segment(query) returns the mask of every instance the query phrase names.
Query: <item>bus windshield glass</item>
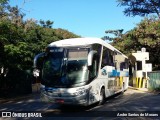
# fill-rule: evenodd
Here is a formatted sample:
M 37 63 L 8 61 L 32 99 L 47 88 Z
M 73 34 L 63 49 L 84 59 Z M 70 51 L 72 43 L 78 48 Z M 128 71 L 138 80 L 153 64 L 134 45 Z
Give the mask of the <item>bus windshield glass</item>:
M 87 60 L 89 49 L 87 48 L 59 48 L 55 47 L 50 49 L 49 53 L 45 59 L 44 64 L 43 62 L 42 78 L 43 82 L 48 86 L 53 87 L 67 87 L 83 85 L 88 81 L 88 73 L 87 64 Z

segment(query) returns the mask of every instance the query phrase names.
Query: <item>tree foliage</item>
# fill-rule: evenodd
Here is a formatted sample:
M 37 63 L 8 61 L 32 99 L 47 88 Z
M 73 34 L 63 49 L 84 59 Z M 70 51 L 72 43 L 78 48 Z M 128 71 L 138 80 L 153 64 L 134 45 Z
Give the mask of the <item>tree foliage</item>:
M 40 20 L 40 21 L 32 19 L 25 20 L 23 19 L 25 14 L 21 12 L 19 7 L 17 6 L 11 7 L 9 4 L 8 0 L 0 0 L 0 87 L 2 86 L 3 87 L 2 83 L 1 78 L 3 78 L 8 71 L 8 76 L 14 76 L 16 70 L 20 73 L 17 77 L 11 77 L 7 79 L 9 80 L 16 81 L 17 79 L 21 77 L 22 79 L 24 74 L 20 74 L 25 70 L 30 69 L 32 69 L 33 63 L 33 59 L 35 55 L 43 51 L 48 44 L 55 41 L 62 39 L 78 37 L 81 37 L 75 34 L 63 29 L 52 29 L 53 21 L 47 20 L 48 21 Z M 1 68 L 4 68 L 3 73 L 1 73 Z
M 121 37 L 122 35 L 123 29 L 119 29 L 117 30 L 106 30 L 105 33 L 108 34 L 112 34 L 116 37 Z M 114 41 L 113 40 L 115 39 L 113 37 L 105 36 L 101 39 L 106 40 Z
M 126 7 L 124 11 L 124 14 L 127 16 L 137 16 L 135 15 L 143 16 L 147 16 L 149 14 L 156 14 L 160 19 L 160 0 L 117 0 L 119 6 L 124 6 Z
M 160 65 L 159 61 L 160 61 L 160 26 L 160 21 L 153 17 L 149 18 L 146 18 L 139 23 L 135 28 L 122 35 L 122 37 L 120 38 L 115 38 L 114 42 L 112 44 L 115 46 L 124 53 L 129 55 L 130 54 L 133 52 L 140 51 L 142 47 L 145 47 L 147 51 L 150 55 L 150 61 L 153 65 L 154 70 L 155 69 L 159 69 Z
M 67 38 L 78 37 L 80 37 L 66 30 L 62 29 L 52 29 L 53 21 L 48 20 L 46 21 L 42 20 L 38 21 L 33 19 L 24 20 L 23 18 L 25 14 L 21 12 L 18 6 L 12 7 L 8 4 L 8 0 L 1 0 L 0 3 L 1 4 L 0 11 L 1 15 L 5 15 L 0 17 L 0 37 L 1 53 L 0 51 L 2 57 L 0 62 L 1 68 L 2 65 L 8 67 L 12 66 L 17 67 L 21 69 L 28 69 L 32 67 L 32 61 L 35 54 L 44 50 L 47 45 L 48 44 L 54 41 Z
M 54 22 L 49 20 L 45 21 L 44 20 L 40 20 L 40 25 L 45 28 L 51 28 Z

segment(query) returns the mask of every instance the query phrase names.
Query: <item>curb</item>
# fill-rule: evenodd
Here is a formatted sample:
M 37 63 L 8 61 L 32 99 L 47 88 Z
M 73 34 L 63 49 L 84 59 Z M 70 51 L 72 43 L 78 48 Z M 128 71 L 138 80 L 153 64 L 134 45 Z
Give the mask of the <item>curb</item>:
M 144 92 L 149 92 L 147 88 L 138 88 L 130 86 L 127 88 L 132 89 Z
M 158 95 L 159 93 L 160 95 L 160 91 L 150 91 L 146 88 L 138 88 L 130 86 L 127 88 L 137 90 L 142 92 L 153 93 Z

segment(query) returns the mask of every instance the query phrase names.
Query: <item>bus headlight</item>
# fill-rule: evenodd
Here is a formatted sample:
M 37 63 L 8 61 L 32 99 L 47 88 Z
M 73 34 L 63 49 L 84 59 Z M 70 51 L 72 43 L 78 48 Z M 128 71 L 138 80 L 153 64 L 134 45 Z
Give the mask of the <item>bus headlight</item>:
M 75 96 L 79 96 L 87 94 L 86 90 L 81 90 L 74 93 Z
M 86 95 L 89 91 L 91 87 L 89 88 L 85 89 L 87 88 L 81 88 L 77 89 L 75 93 L 74 94 L 75 96 L 79 96 Z
M 42 92 L 45 88 L 45 86 L 41 84 L 40 89 Z

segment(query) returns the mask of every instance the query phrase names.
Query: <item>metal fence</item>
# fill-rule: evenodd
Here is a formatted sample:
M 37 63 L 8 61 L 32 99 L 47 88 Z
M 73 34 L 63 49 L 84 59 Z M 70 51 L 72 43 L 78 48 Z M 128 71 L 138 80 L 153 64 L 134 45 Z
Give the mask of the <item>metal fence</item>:
M 149 78 L 148 85 L 149 83 L 148 88 L 153 90 L 154 89 L 160 89 L 160 71 L 151 71 L 153 72 L 149 72 L 148 75 Z

